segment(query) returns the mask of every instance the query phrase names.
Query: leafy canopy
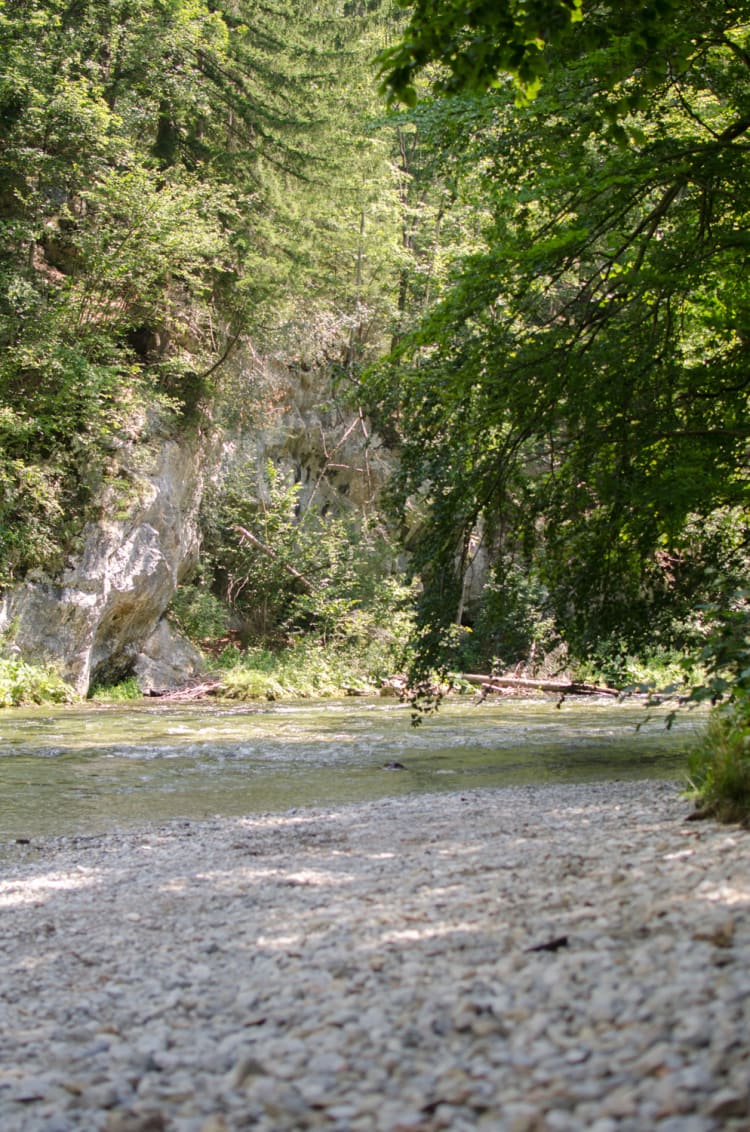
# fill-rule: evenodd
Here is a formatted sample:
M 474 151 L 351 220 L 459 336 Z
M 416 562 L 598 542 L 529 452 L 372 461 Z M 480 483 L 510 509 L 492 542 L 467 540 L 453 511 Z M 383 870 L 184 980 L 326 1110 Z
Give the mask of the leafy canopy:
M 476 3 L 463 0 L 418 0 L 415 4 L 402 0 L 402 6 L 410 11 L 408 24 L 399 43 L 380 52 L 379 60 L 384 89 L 391 100 L 414 105 L 417 97 L 416 79 L 430 64 L 439 63 L 437 86 L 441 91 L 482 90 L 494 84 L 501 73 L 513 75 L 522 91 L 534 95 L 546 68 L 544 49 L 560 35 L 561 31 L 581 18 L 581 0 L 486 0 Z
M 549 604 L 570 643 L 584 653 L 612 632 L 637 641 L 675 633 L 676 618 L 690 619 L 697 598 L 713 586 L 704 568 L 741 569 L 743 550 L 727 558 L 707 532 L 707 523 L 736 531 L 721 542 L 747 548 L 749 295 L 746 281 L 750 67 L 748 6 L 707 2 L 689 10 L 668 4 L 597 6 L 584 14 L 585 35 L 563 29 L 547 51 L 548 78 L 534 102 L 518 108 L 507 88 L 453 102 L 453 116 L 464 125 L 456 146 L 455 127 L 443 133 L 442 154 L 472 191 L 483 219 L 479 249 L 457 256 L 446 295 L 399 345 L 373 385 L 374 399 L 402 440 L 401 501 L 420 499 L 427 515 L 413 554 L 425 578 L 423 622 L 436 627 L 460 612 L 462 581 L 478 531 L 494 562 L 511 549 L 545 585 Z M 454 85 L 478 86 L 476 76 Z

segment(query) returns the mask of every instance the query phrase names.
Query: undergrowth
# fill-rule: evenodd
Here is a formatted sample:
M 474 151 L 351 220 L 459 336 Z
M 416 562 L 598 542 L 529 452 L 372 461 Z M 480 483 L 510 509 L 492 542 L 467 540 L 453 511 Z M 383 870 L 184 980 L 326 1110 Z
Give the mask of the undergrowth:
M 625 691 L 650 692 L 657 694 L 666 692 L 687 694 L 692 686 L 700 681 L 702 674 L 700 666 L 695 660 L 678 651 L 662 650 L 638 656 L 625 653 L 604 654 L 591 661 L 583 662 L 574 666 L 575 680 L 605 685 Z
M 384 680 L 399 670 L 399 661 L 404 661 L 391 646 L 392 642 L 380 640 L 375 636 L 368 642 L 324 642 L 302 638 L 279 651 L 260 646 L 241 651 L 227 648 L 219 659 L 222 670 L 218 696 L 231 699 L 249 700 L 264 699 L 321 698 L 373 694 L 378 692 Z
M 134 676 L 113 685 L 94 685 L 89 692 L 89 698 L 98 702 L 119 703 L 142 699 L 143 695 Z
M 690 757 L 690 794 L 699 810 L 722 821 L 750 824 L 750 697 L 744 694 L 738 696 L 731 702 L 718 706 L 712 711 L 705 735 Z
M 18 658 L 9 659 L 0 657 L 0 707 L 22 706 L 28 704 L 59 703 L 73 702 L 77 697 L 73 688 L 65 682 L 56 670 L 50 667 L 31 665 Z

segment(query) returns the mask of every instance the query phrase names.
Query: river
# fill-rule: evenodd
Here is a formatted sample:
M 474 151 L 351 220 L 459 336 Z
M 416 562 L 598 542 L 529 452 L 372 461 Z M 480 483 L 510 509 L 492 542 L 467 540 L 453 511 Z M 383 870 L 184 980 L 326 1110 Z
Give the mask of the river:
M 657 715 L 645 724 L 646 710 L 641 704 L 569 698 L 558 709 L 553 699 L 450 702 L 416 729 L 411 726 L 409 708 L 384 700 L 255 705 L 138 703 L 133 705 L 6 709 L 0 711 L 0 843 L 51 835 L 100 833 L 109 829 L 174 819 L 193 819 L 360 801 L 396 794 L 559 782 L 684 777 L 689 746 L 698 724 L 690 717 L 668 731 Z

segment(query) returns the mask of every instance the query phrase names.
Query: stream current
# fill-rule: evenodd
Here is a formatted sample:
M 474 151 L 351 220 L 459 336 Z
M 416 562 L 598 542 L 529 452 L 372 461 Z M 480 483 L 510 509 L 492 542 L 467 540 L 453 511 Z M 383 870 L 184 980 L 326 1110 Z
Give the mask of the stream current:
M 478 704 L 449 702 L 417 728 L 411 727 L 409 707 L 382 700 L 258 705 L 154 704 L 7 709 L 0 712 L 0 843 L 67 834 L 88 834 L 173 819 L 192 819 L 364 801 L 387 795 L 561 782 L 683 777 L 696 722 L 688 717 L 668 731 L 658 714 L 645 723 L 646 709 L 640 704 L 570 698 L 557 708 L 554 699 L 506 700 Z

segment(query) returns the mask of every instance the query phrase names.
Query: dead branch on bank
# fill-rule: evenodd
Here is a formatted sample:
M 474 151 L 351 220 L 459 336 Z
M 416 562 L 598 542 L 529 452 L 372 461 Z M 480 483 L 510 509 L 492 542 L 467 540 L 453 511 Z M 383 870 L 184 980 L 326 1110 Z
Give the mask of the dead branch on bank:
M 278 561 L 278 555 L 273 549 L 265 544 L 248 530 L 242 526 L 236 524 L 234 528 L 245 542 L 249 542 L 272 560 Z M 283 569 L 298 581 L 301 586 L 309 593 L 313 593 L 317 592 L 317 586 L 307 578 L 291 564 L 283 562 L 281 564 Z
M 163 702 L 189 702 L 195 700 L 200 700 L 206 697 L 216 695 L 222 681 L 217 677 L 197 683 L 191 683 L 172 690 L 149 694 Z

